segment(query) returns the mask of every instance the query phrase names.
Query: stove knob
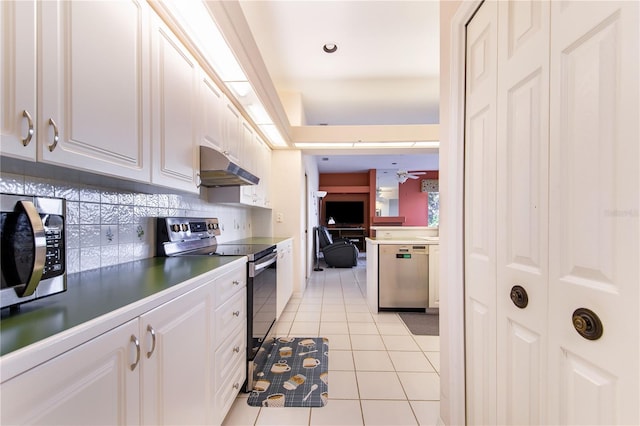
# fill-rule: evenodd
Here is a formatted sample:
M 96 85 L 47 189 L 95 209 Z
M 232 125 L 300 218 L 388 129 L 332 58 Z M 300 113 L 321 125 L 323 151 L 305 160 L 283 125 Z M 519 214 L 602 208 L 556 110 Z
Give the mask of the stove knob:
M 176 224 L 172 224 L 174 225 L 171 225 L 171 230 L 174 232 L 179 232 L 180 230 L 180 225 Z
M 182 230 L 185 232 L 189 230 L 189 229 L 188 225 L 183 223 L 182 226 Z

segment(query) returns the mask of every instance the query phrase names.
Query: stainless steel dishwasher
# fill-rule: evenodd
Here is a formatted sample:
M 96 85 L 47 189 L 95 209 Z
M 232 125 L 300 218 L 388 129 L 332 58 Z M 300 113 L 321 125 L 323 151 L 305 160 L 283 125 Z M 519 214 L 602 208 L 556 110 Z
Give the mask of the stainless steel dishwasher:
M 428 245 L 412 245 L 380 244 L 379 249 L 379 270 L 378 274 L 379 290 L 379 308 L 391 310 L 424 310 L 428 305 Z

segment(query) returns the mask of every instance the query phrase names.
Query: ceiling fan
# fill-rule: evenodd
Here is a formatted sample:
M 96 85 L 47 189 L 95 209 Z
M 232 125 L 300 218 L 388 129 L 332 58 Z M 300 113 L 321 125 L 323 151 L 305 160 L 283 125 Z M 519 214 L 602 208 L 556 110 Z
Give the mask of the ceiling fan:
M 399 183 L 403 183 L 407 181 L 407 179 L 418 179 L 419 175 L 423 175 L 427 173 L 425 172 L 410 172 L 403 170 L 398 170 L 397 173 L 397 178 Z

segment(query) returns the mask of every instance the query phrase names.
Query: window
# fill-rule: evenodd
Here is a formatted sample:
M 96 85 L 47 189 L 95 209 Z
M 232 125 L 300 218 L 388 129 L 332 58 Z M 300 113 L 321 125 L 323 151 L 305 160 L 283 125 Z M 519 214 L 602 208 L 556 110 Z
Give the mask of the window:
M 430 227 L 439 227 L 439 192 L 429 192 L 427 197 L 428 207 L 428 212 L 427 225 Z

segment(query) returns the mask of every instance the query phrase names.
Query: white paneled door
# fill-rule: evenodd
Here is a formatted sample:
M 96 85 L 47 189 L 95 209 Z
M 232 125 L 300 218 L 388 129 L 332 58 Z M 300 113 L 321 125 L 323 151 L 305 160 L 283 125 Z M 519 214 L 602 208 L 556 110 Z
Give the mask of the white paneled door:
M 640 4 L 636 1 L 622 2 L 584 2 L 551 4 L 550 186 L 549 211 L 549 323 L 553 332 L 549 334 L 549 385 L 550 421 L 554 423 L 589 424 L 640 424 L 639 354 L 640 220 L 640 161 L 639 102 Z M 572 326 L 572 314 L 579 308 L 590 309 L 601 319 L 603 326 L 602 338 L 592 341 L 581 337 Z
M 639 424 L 640 318 L 638 312 L 640 272 L 640 154 L 638 65 L 640 10 L 638 2 L 503 2 L 485 1 L 467 27 L 465 150 L 465 277 L 467 388 L 467 419 L 470 424 Z
M 549 47 L 549 2 L 533 1 L 500 2 L 498 6 L 498 33 L 497 144 L 497 248 L 496 253 L 497 285 L 497 420 L 498 424 L 544 424 L 545 415 L 547 330 L 548 213 Z
M 497 2 L 485 2 L 467 28 L 465 148 L 465 319 L 467 355 L 467 399 L 476 403 L 468 405 L 468 421 L 472 424 L 496 424 L 496 175 L 496 126 L 497 28 Z

